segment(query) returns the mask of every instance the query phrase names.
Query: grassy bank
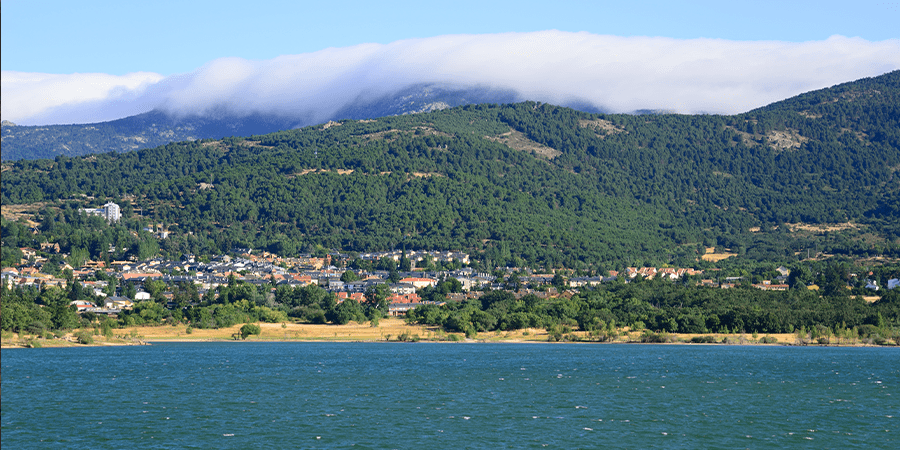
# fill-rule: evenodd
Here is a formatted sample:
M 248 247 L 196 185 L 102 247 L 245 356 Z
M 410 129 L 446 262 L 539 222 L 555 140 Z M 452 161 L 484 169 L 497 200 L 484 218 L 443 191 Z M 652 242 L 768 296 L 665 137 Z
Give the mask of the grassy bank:
M 248 336 L 247 341 L 326 341 L 330 342 L 381 341 L 456 341 L 479 342 L 542 342 L 555 341 L 545 329 L 529 329 L 510 331 L 484 332 L 468 338 L 462 333 L 448 333 L 435 327 L 406 324 L 402 319 L 382 319 L 377 327 L 352 322 L 346 325 L 284 324 L 260 323 L 260 334 Z M 141 345 L 151 342 L 229 341 L 239 339 L 241 324 L 229 328 L 211 329 L 194 329 L 181 324 L 174 326 L 131 327 L 114 329 L 110 336 L 94 335 L 91 330 L 85 330 L 53 335 L 35 336 L 3 333 L 2 348 L 31 347 L 58 347 L 92 345 L 98 346 L 113 345 Z M 762 335 L 740 334 L 679 334 L 640 332 L 623 329 L 611 336 L 593 336 L 585 332 L 572 331 L 558 338 L 560 342 L 651 343 L 689 344 L 695 343 L 747 345 L 834 345 L 855 346 L 873 344 L 864 340 L 831 338 L 820 342 L 800 338 L 795 334 L 770 334 Z

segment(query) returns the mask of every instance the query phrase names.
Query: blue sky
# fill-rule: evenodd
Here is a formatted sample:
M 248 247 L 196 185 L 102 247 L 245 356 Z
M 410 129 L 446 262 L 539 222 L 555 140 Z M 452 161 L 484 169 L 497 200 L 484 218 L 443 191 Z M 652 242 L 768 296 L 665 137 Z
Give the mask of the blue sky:
M 848 1 L 777 1 L 733 2 L 711 1 L 479 1 L 309 2 L 287 1 L 160 1 L 146 2 L 6 0 L 2 17 L 2 118 L 24 124 L 73 123 L 108 120 L 157 108 L 197 113 L 220 104 L 248 110 L 300 113 L 323 117 L 361 95 L 386 94 L 406 83 L 465 83 L 514 90 L 529 99 L 554 102 L 581 100 L 616 111 L 650 108 L 687 112 L 740 112 L 813 89 L 900 69 L 900 2 Z M 316 111 L 287 111 L 303 103 Z
M 190 72 L 209 61 L 221 57 L 264 59 L 366 43 L 388 43 L 403 39 L 429 37 L 450 34 L 477 34 L 554 30 L 623 36 L 659 36 L 682 39 L 711 38 L 745 41 L 771 40 L 795 42 L 821 40 L 836 34 L 876 41 L 900 37 L 900 2 L 870 1 L 670 1 L 432 1 L 344 2 L 262 1 L 81 1 L 13 0 L 3 2 L 2 27 L 2 69 L 8 70 L 62 74 L 95 72 L 119 75 L 146 70 L 165 75 Z

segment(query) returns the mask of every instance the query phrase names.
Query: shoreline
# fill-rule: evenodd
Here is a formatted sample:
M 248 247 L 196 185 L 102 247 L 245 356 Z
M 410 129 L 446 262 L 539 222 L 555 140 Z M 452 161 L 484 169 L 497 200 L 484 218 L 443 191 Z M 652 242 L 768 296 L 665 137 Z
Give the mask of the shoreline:
M 843 347 L 893 347 L 897 345 L 879 345 L 858 340 L 848 342 L 834 338 L 823 344 L 810 339 L 801 342 L 795 334 L 764 334 L 754 337 L 749 334 L 688 334 L 670 333 L 656 335 L 664 338 L 659 342 L 641 342 L 641 332 L 622 330 L 615 339 L 603 341 L 594 340 L 585 332 L 573 332 L 566 335 L 567 339 L 557 342 L 550 341 L 548 332 L 543 329 L 529 329 L 509 331 L 482 332 L 473 338 L 466 338 L 464 333 L 448 333 L 436 327 L 406 324 L 402 319 L 389 318 L 382 320 L 378 327 L 352 322 L 345 325 L 281 324 L 259 323 L 261 334 L 244 340 L 235 339 L 242 324 L 220 329 L 192 329 L 186 325 L 165 325 L 114 329 L 111 338 L 96 335 L 92 336 L 94 342 L 89 344 L 79 344 L 71 332 L 60 338 L 54 337 L 46 339 L 31 336 L 5 335 L 2 341 L 1 349 L 41 347 L 45 348 L 150 345 L 169 342 L 398 342 L 452 342 L 472 344 L 487 343 L 528 344 L 539 343 L 562 344 L 641 344 L 684 345 L 733 345 Z M 697 337 L 714 342 L 690 342 Z M 764 338 L 775 342 L 760 342 Z

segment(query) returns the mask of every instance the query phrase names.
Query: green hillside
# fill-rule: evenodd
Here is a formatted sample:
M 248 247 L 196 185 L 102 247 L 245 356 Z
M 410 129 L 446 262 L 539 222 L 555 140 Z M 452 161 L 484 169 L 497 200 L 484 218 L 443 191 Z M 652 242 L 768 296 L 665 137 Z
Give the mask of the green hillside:
M 128 213 L 168 224 L 174 235 L 162 245 L 169 252 L 214 253 L 245 245 L 290 255 L 319 246 L 353 251 L 382 250 L 400 247 L 475 251 L 485 262 L 595 268 L 620 264 L 695 264 L 699 247 L 719 245 L 751 260 L 789 259 L 809 248 L 861 256 L 900 255 L 900 179 L 900 71 L 803 95 L 740 115 L 616 115 L 590 114 L 546 104 L 472 105 L 428 113 L 359 121 L 347 121 L 260 136 L 189 142 L 126 153 L 3 163 L 2 205 L 51 202 L 44 214 L 63 220 L 67 210 L 111 199 L 125 205 Z M 849 224 L 842 233 L 807 233 L 795 224 Z

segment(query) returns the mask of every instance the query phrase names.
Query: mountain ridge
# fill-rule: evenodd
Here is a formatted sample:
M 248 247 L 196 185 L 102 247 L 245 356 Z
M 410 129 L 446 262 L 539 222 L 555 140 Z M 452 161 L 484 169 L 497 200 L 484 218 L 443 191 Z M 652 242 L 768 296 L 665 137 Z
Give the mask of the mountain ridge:
M 393 93 L 372 98 L 362 96 L 326 116 L 324 120 L 309 115 L 237 113 L 226 107 L 219 107 L 200 114 L 183 114 L 156 110 L 111 121 L 85 124 L 25 126 L 5 122 L 2 127 L 2 161 L 12 161 L 22 159 L 51 159 L 61 155 L 70 157 L 96 153 L 121 152 L 191 140 L 262 134 L 314 125 L 330 121 L 350 119 L 358 120 L 433 111 L 467 104 L 488 103 L 510 103 L 524 100 L 516 91 L 479 86 L 459 87 L 420 83 L 408 86 Z M 574 102 L 580 109 L 595 112 L 601 111 L 585 102 Z
M 363 96 L 331 113 L 321 114 L 316 119 L 312 115 L 245 113 L 236 113 L 224 105 L 198 114 L 181 114 L 158 109 L 137 115 L 105 122 L 64 125 L 23 126 L 4 121 L 2 128 L 2 161 L 12 161 L 23 159 L 51 159 L 61 155 L 70 157 L 96 153 L 121 152 L 191 140 L 263 134 L 345 119 L 359 120 L 432 111 L 469 104 L 490 103 L 512 103 L 528 100 L 514 90 L 475 86 L 466 87 L 421 83 L 413 84 L 389 94 L 373 97 Z M 842 89 L 892 75 L 888 73 L 878 77 L 871 77 L 796 96 L 744 113 L 751 114 L 761 111 L 772 111 L 788 107 L 795 108 L 815 102 L 820 105 L 825 101 L 818 97 L 823 92 L 837 92 Z M 575 99 L 559 105 L 590 113 L 610 113 L 602 107 Z M 656 109 L 641 109 L 628 113 L 635 115 L 667 115 L 672 111 Z M 849 95 L 845 92 L 836 95 Z

